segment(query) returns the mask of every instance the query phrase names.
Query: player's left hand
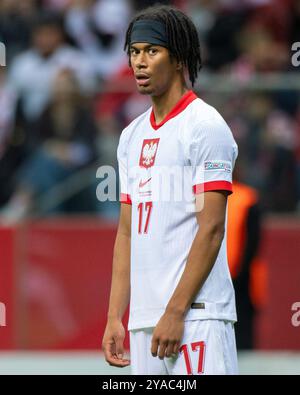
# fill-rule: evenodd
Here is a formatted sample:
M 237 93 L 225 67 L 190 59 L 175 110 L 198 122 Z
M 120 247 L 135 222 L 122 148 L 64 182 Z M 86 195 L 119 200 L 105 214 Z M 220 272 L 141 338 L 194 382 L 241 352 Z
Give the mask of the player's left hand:
M 159 321 L 155 328 L 153 333 L 152 340 L 151 352 L 154 357 L 158 356 L 161 360 L 165 357 L 170 357 L 178 354 L 183 333 L 184 329 L 184 319 L 182 316 L 165 312 Z

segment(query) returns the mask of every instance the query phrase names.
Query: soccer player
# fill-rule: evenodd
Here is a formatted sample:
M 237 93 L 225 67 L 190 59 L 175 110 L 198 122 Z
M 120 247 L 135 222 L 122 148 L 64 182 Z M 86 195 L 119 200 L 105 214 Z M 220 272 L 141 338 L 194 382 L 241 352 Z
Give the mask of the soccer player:
M 131 364 L 133 374 L 237 374 L 237 359 L 234 328 L 236 317 L 234 292 L 229 272 L 226 253 L 226 217 L 227 197 L 232 191 L 232 173 L 237 155 L 237 146 L 229 128 L 219 113 L 187 88 L 186 73 L 193 86 L 201 66 L 200 46 L 196 29 L 191 20 L 179 10 L 166 6 L 156 6 L 140 12 L 130 23 L 126 36 L 125 48 L 128 52 L 130 65 L 134 73 L 138 91 L 152 98 L 152 107 L 123 130 L 117 151 L 121 189 L 121 208 L 119 224 L 114 248 L 112 281 L 107 324 L 102 343 L 106 360 L 111 366 L 122 367 Z M 130 300 L 130 312 L 128 328 L 130 333 L 130 360 L 125 358 L 123 344 L 125 333 L 122 318 Z M 172 197 L 157 193 L 167 185 Z M 185 195 L 179 199 L 178 191 Z

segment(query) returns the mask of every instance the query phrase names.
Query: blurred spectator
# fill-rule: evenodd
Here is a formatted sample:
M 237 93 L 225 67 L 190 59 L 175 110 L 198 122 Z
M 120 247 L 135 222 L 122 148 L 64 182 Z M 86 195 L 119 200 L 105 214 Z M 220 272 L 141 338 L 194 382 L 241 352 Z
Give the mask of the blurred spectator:
M 24 0 L 20 1 L 16 0 L 1 0 L 0 5 L 0 41 L 6 44 L 7 59 L 7 63 L 10 63 L 10 60 L 21 51 L 25 50 L 28 46 L 30 41 L 30 31 L 33 21 L 37 14 L 37 0 Z
M 290 27 L 289 45 L 290 44 L 291 45 L 295 42 L 300 42 L 300 1 L 298 0 L 293 0 L 295 1 L 291 1 L 291 6 L 289 10 L 290 12 L 289 18 L 290 16 L 288 27 Z
M 296 153 L 299 148 L 299 137 L 297 137 L 297 124 L 291 115 L 278 106 L 278 94 L 254 93 L 232 95 L 226 98 L 222 111 L 232 130 L 239 147 L 239 160 L 243 166 L 243 173 L 240 180 L 258 189 L 261 196 L 261 203 L 265 210 L 279 212 L 286 212 L 295 210 L 297 205 L 297 164 Z
M 203 41 L 206 37 L 207 33 L 213 28 L 216 18 L 218 9 L 221 7 L 220 6 L 217 0 L 193 0 L 186 2 L 186 10 L 192 19 Z M 202 40 L 201 44 L 203 44 Z
M 40 16 L 34 27 L 32 36 L 33 44 L 32 48 L 16 57 L 11 67 L 10 74 L 10 83 L 21 103 L 21 107 L 26 121 L 32 122 L 36 120 L 41 114 L 49 102 L 51 87 L 56 74 L 59 70 L 67 68 L 72 69 L 75 73 L 80 83 L 81 89 L 85 92 L 91 92 L 95 87 L 95 77 L 92 71 L 89 60 L 79 51 L 67 45 L 64 40 L 64 33 L 62 25 L 62 20 L 55 14 L 45 14 Z
M 6 78 L 5 68 L 0 67 L 0 109 L 1 107 L 0 116 L 0 159 L 2 158 L 5 152 L 8 141 L 11 136 L 13 126 L 14 114 L 15 102 L 15 98 L 7 83 Z
M 265 202 L 266 206 L 270 211 L 283 212 L 294 211 L 297 206 L 297 164 L 296 160 L 297 138 L 296 122 L 280 109 L 274 109 L 269 115 L 266 124 L 263 143 L 265 160 L 264 165 L 268 168 L 265 186 Z
M 209 8 L 215 12 L 214 23 L 209 30 L 206 36 L 206 42 L 208 49 L 208 58 L 207 65 L 214 70 L 219 70 L 230 64 L 235 62 L 242 63 L 248 62 L 253 71 L 269 71 L 278 70 L 286 68 L 289 63 L 288 29 L 285 27 L 289 24 L 288 2 L 285 3 L 280 0 L 263 0 L 255 1 L 249 0 L 239 1 L 233 0 L 229 1 L 226 0 L 222 1 L 213 1 Z M 195 3 L 207 3 L 202 0 Z M 209 20 L 213 20 L 212 16 Z
M 20 150 L 18 149 L 17 132 L 14 121 L 15 97 L 9 88 L 6 79 L 6 70 L 4 67 L 0 67 L 0 109 L 1 107 L 0 116 L 0 185 L 2 186 L 0 189 L 0 208 L 8 200 L 13 190 L 13 178 L 12 176 L 16 168 L 19 164 L 22 158 Z
M 87 108 L 74 75 L 70 70 L 59 71 L 54 81 L 51 101 L 35 125 L 35 138 L 32 142 L 32 152 L 23 165 L 17 175 L 17 188 L 9 203 L 2 212 L 2 219 L 9 221 L 16 221 L 26 216 L 34 206 L 36 197 L 46 193 L 51 188 L 94 160 L 96 156 L 94 145 L 96 129 L 91 113 Z M 87 194 L 84 200 L 77 205 L 77 211 L 81 211 L 83 207 L 92 211 L 95 207 L 93 202 Z M 56 211 L 63 211 L 68 210 L 66 205 L 61 207 L 55 207 Z
M 239 172 L 241 168 L 237 162 L 237 164 L 234 174 L 233 191 L 235 192 L 228 198 L 228 217 L 227 221 L 228 231 L 227 246 L 229 267 L 232 277 L 236 295 L 236 302 L 238 321 L 235 326 L 237 349 L 251 349 L 255 347 L 254 328 L 254 321 L 256 313 L 265 305 L 267 296 L 266 265 L 259 256 L 259 247 L 261 239 L 261 211 L 258 192 L 253 188 L 239 182 Z
M 232 12 L 226 11 L 219 7 L 214 19 L 213 23 L 206 35 L 206 39 L 205 40 L 208 52 L 206 64 L 211 70 L 219 70 L 229 63 L 235 61 L 239 55 L 239 51 L 236 40 L 239 33 L 247 17 L 247 11 L 243 10 L 239 10 Z
M 240 68 L 241 63 L 245 66 L 247 63 L 247 68 L 251 70 L 252 73 L 257 72 L 268 72 L 284 70 L 289 66 L 290 59 L 289 48 L 285 42 L 276 41 L 265 25 L 246 23 L 244 27 L 241 29 L 239 37 L 237 41 L 240 55 L 234 65 L 233 72 L 234 73 L 236 68 Z
M 70 5 L 74 0 L 41 0 L 42 2 L 43 7 L 47 10 L 49 10 L 59 12 L 65 12 Z M 77 1 L 79 0 L 75 0 Z
M 127 57 L 123 50 L 125 33 L 128 25 L 131 12 L 130 3 L 126 0 L 83 0 L 79 1 L 74 1 L 66 16 L 66 28 L 71 37 L 74 39 L 78 47 L 82 50 L 92 63 L 95 70 L 101 78 L 106 78 L 117 72 L 123 65 L 127 63 Z

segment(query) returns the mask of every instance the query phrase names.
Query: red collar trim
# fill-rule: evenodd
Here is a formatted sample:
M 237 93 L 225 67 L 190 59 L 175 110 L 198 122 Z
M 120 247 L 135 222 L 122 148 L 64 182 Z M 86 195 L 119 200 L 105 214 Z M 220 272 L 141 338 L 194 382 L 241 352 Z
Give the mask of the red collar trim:
M 160 128 L 162 126 L 168 121 L 176 116 L 180 113 L 193 101 L 198 98 L 196 94 L 191 90 L 190 90 L 181 97 L 181 98 L 170 112 L 159 124 L 156 124 L 154 113 L 153 109 L 152 109 L 150 117 L 150 122 L 152 127 L 156 130 Z

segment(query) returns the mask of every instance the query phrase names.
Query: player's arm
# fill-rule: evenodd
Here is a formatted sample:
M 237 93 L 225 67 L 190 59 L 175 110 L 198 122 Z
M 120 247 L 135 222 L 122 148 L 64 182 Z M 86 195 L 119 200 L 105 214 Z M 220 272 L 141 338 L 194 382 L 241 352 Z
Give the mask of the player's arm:
M 196 234 L 189 253 L 185 269 L 177 286 L 167 306 L 164 314 L 161 318 L 154 331 L 153 335 L 151 352 L 154 356 L 158 355 L 161 359 L 165 356 L 169 357 L 173 353 L 178 353 L 181 339 L 183 334 L 184 322 L 184 317 L 212 269 L 218 254 L 224 235 L 227 196 L 227 192 L 223 191 L 211 191 L 204 193 L 204 202 L 203 209 L 196 213 L 198 224 L 202 223 Z M 197 201 L 200 201 L 203 195 L 197 195 Z
M 123 316 L 129 303 L 130 293 L 130 253 L 131 231 L 131 205 L 127 204 L 121 204 L 120 216 L 118 228 L 114 247 L 113 258 L 113 262 L 112 279 L 107 323 L 102 343 L 102 348 L 104 352 L 106 361 L 112 366 L 121 367 L 129 365 L 130 361 L 123 358 L 124 349 L 123 344 L 125 336 L 125 330 L 122 321 Z

